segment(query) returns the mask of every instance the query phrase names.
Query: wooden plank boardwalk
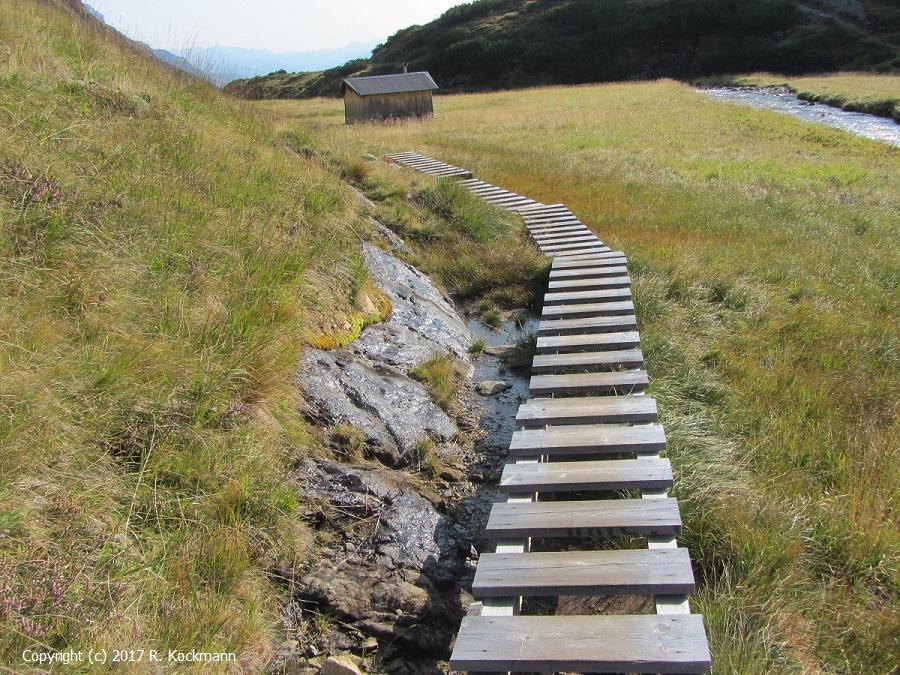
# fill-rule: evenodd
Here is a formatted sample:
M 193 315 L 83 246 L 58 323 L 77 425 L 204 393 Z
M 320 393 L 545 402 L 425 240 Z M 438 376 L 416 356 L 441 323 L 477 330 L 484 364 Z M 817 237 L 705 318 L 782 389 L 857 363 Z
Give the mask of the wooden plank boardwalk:
M 695 588 L 689 553 L 676 542 L 682 524 L 678 502 L 666 494 L 673 481 L 671 464 L 659 455 L 666 447 L 665 431 L 657 421 L 657 402 L 649 395 L 625 254 L 611 249 L 562 204 L 545 205 L 474 178 L 471 172 L 410 152 L 387 155 L 392 161 L 435 176 L 460 179 L 460 185 L 486 201 L 518 213 L 538 248 L 553 260 L 539 326 L 528 399 L 519 408 L 509 450 L 510 463 L 504 468 L 499 487 L 508 500 L 492 507 L 485 533 L 497 541 L 496 552 L 482 554 L 477 566 L 469 615 L 463 619 L 449 664 L 452 670 L 474 672 L 709 673 L 711 662 L 702 616 L 691 613 L 688 598 Z M 653 596 L 656 614 L 626 615 L 522 616 L 522 598 L 572 595 Z M 532 551 L 532 538 L 540 538 L 540 546 L 560 550 Z M 599 548 L 585 547 L 585 537 Z

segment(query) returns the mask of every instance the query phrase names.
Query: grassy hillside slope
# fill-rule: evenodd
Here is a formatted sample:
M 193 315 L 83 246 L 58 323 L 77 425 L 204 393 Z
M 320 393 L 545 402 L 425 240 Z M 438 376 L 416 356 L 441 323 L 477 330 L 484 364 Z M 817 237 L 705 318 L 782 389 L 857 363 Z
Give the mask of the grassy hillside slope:
M 300 139 L 284 135 L 199 80 L 186 79 L 85 17 L 77 5 L 47 0 L 1 0 L 0 13 L 0 662 L 22 665 L 22 649 L 101 648 L 190 649 L 237 652 L 245 670 L 254 671 L 271 655 L 279 593 L 265 573 L 277 561 L 289 568 L 308 553 L 314 538 L 294 516 L 298 495 L 289 475 L 290 461 L 316 450 L 296 406 L 295 372 L 303 335 L 353 316 L 355 296 L 365 277 L 354 228 L 364 231 L 355 200 L 340 180 L 294 150 Z
M 686 78 L 761 70 L 790 74 L 846 70 L 900 70 L 900 8 L 889 0 L 812 1 L 777 0 L 478 0 L 452 8 L 430 23 L 401 30 L 374 50 L 371 61 L 355 61 L 317 75 L 302 77 L 282 73 L 232 83 L 227 90 L 249 98 L 288 98 L 339 95 L 340 78 L 352 74 L 379 74 L 401 71 L 404 61 L 414 70 L 428 70 L 444 91 L 478 91 L 538 85 L 645 79 L 660 77 Z
M 891 673 L 900 668 L 900 540 L 896 521 L 900 506 L 900 283 L 898 213 L 900 201 L 900 150 L 768 111 L 717 102 L 675 82 L 545 89 L 439 98 L 431 121 L 345 127 L 339 100 L 287 101 L 259 104 L 283 117 L 285 128 L 313 128 L 313 143 L 347 155 L 415 150 L 474 171 L 479 178 L 547 203 L 565 203 L 612 247 L 624 249 L 629 258 L 644 353 L 668 435 L 685 525 L 682 541 L 690 548 L 701 589 L 691 605 L 706 616 L 716 673 Z

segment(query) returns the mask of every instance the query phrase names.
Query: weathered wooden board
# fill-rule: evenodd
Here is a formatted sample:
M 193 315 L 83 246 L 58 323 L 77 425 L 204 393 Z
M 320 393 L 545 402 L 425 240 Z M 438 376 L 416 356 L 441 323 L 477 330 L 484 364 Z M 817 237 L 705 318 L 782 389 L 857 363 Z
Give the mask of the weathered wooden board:
M 603 246 L 602 242 L 592 233 L 576 234 L 568 235 L 563 238 L 546 241 L 536 241 L 540 248 L 545 251 L 569 250 L 570 247 L 577 244 L 582 245 L 595 244 Z
M 581 265 L 576 257 L 571 257 L 568 259 L 560 258 L 553 261 L 556 265 L 551 267 L 551 274 L 557 273 L 553 278 L 564 278 L 564 272 L 572 272 L 576 273 L 585 269 L 593 269 L 605 267 L 619 267 L 627 265 L 627 260 L 623 254 L 614 252 L 603 252 L 599 254 L 594 254 L 596 258 Z M 574 267 L 567 265 L 570 261 L 574 263 Z
M 610 423 L 641 423 L 657 421 L 657 407 L 655 399 L 646 395 L 624 395 L 622 396 L 608 396 L 531 399 L 520 405 L 516 417 L 517 424 L 521 426 L 566 425 L 576 425 Z
M 568 246 L 565 250 L 557 251 L 546 251 L 548 255 L 558 256 L 562 257 L 566 256 L 581 255 L 586 251 L 597 252 L 608 252 L 611 250 L 606 246 L 599 246 L 595 244 L 590 244 L 586 246 L 579 245 L 571 247 L 571 251 Z
M 620 276 L 628 274 L 628 270 L 623 258 L 623 264 L 616 263 L 614 259 L 608 259 L 595 267 L 568 269 L 552 269 L 550 273 L 550 282 L 559 281 L 581 279 L 589 279 L 613 276 Z
M 515 194 L 495 186 L 484 184 L 486 185 L 469 188 L 473 193 L 479 196 L 500 195 L 512 195 Z
M 578 220 L 577 216 L 567 210 L 561 210 L 535 214 L 525 214 L 524 219 L 526 226 L 531 226 L 548 224 L 552 224 L 561 221 L 574 220 Z
M 598 352 L 588 352 L 561 354 L 545 354 L 533 356 L 531 372 L 535 374 L 552 373 L 560 373 L 575 370 L 607 370 L 620 368 L 639 368 L 643 366 L 643 356 L 641 350 L 635 349 Z
M 608 259 L 615 258 L 620 258 L 625 259 L 625 254 L 620 251 L 606 251 L 577 256 L 573 256 L 563 260 L 555 260 L 552 265 L 552 270 L 584 268 L 599 266 L 603 265 Z
M 527 215 L 530 220 L 538 219 L 555 216 L 560 214 L 575 215 L 564 205 L 559 204 L 555 205 L 543 205 L 537 206 L 533 209 L 528 211 Z
M 536 537 L 573 537 L 676 534 L 681 530 L 681 522 L 677 499 L 610 499 L 606 500 L 511 503 L 497 503 L 492 506 L 485 532 L 491 538 Z
M 612 453 L 633 452 L 647 453 L 664 451 L 666 444 L 664 428 L 657 424 L 626 426 L 628 425 L 575 425 L 545 429 L 519 430 L 514 433 L 511 440 L 509 451 L 511 457 L 525 457 L 537 455 L 588 455 Z
M 623 371 L 553 375 L 532 375 L 529 386 L 529 393 L 533 396 L 617 393 L 622 394 L 632 393 L 646 390 L 649 386 L 649 380 L 647 372 L 639 369 L 638 371 Z
M 553 292 L 588 290 L 607 288 L 622 288 L 631 286 L 630 276 L 624 275 L 622 276 L 607 276 L 596 278 L 566 279 L 564 280 L 550 280 L 548 284 L 548 291 Z
M 630 301 L 607 302 L 545 306 L 542 310 L 542 319 L 567 319 L 583 317 L 596 317 L 617 315 L 634 314 L 634 302 Z
M 532 225 L 526 225 L 525 228 L 531 234 L 542 234 L 548 232 L 555 232 L 570 227 L 582 227 L 587 229 L 586 225 L 576 218 L 566 218 L 561 220 L 550 223 L 536 223 Z
M 640 342 L 640 337 L 637 331 L 623 331 L 625 332 L 595 333 L 580 335 L 558 336 L 545 336 L 536 338 L 536 354 L 561 353 L 610 350 L 615 349 L 629 349 L 637 347 Z
M 621 301 L 631 298 L 631 289 L 627 288 L 603 289 L 584 291 L 556 292 L 549 292 L 544 295 L 544 307 L 565 304 L 575 304 L 598 303 L 613 301 Z
M 450 669 L 456 671 L 504 672 L 554 672 L 695 674 L 711 672 L 711 662 L 702 617 L 698 615 L 674 616 L 602 616 L 530 616 L 496 617 L 467 616 L 463 619 L 450 661 Z
M 505 466 L 498 488 L 505 493 L 552 492 L 557 493 L 590 490 L 653 489 L 665 489 L 674 484 L 670 460 L 657 457 L 643 457 L 638 459 L 553 462 L 526 464 L 509 464 Z
M 536 241 L 551 241 L 581 234 L 593 234 L 590 230 L 582 225 L 573 225 L 551 230 L 540 233 L 531 233 L 532 238 Z
M 598 333 L 633 329 L 637 327 L 636 317 L 632 315 L 621 315 L 617 316 L 606 316 L 571 319 L 557 319 L 540 321 L 537 332 L 537 336 L 569 335 L 574 334 Z
M 475 598 L 498 597 L 517 595 L 526 597 L 572 595 L 614 595 L 687 594 L 695 592 L 695 584 L 687 549 L 581 551 L 513 554 L 482 554 L 479 559 L 471 591 Z
M 594 235 L 591 235 L 590 239 L 579 239 L 578 241 L 564 242 L 555 242 L 547 244 L 539 244 L 541 249 L 547 251 L 558 251 L 589 250 L 587 249 L 596 250 L 604 246 L 602 242 Z

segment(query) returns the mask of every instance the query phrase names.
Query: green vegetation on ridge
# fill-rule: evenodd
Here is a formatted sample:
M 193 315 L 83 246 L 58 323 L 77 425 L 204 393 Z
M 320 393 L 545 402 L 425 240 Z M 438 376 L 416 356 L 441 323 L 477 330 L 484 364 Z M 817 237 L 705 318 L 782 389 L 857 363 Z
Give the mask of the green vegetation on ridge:
M 341 77 L 401 72 L 403 63 L 408 62 L 411 70 L 428 70 L 443 91 L 479 91 L 559 84 L 652 79 L 662 77 L 683 79 L 762 70 L 790 74 L 856 70 L 897 71 L 900 67 L 900 9 L 891 0 L 856 0 L 839 3 L 829 0 L 657 0 L 479 0 L 451 8 L 439 18 L 423 26 L 411 26 L 400 31 L 374 50 L 371 60 L 356 60 L 322 73 L 301 75 L 281 73 L 231 83 L 225 91 L 252 99 L 339 96 Z

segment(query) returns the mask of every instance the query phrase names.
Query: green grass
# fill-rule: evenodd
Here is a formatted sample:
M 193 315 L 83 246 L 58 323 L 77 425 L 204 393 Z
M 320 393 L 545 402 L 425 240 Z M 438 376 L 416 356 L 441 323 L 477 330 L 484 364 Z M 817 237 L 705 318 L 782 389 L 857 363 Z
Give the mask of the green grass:
M 900 479 L 900 353 L 896 214 L 900 196 L 898 149 L 770 112 L 716 102 L 673 82 L 539 89 L 510 93 L 438 97 L 433 121 L 344 127 L 340 101 L 261 103 L 291 127 L 307 129 L 315 147 L 375 155 L 410 149 L 474 171 L 479 178 L 546 203 L 565 203 L 610 246 L 628 253 L 645 355 L 667 433 L 685 522 L 682 540 L 690 547 L 700 587 L 692 606 L 705 614 L 717 672 L 892 672 L 898 668 L 900 545 L 896 524 Z
M 892 118 L 900 123 L 900 76 L 853 73 L 839 73 L 834 75 L 810 77 L 784 77 L 768 74 L 758 74 L 736 78 L 735 83 L 758 86 L 786 86 L 802 99 L 831 105 L 850 111 L 862 112 Z
M 531 306 L 543 291 L 543 283 L 549 263 L 527 236 L 517 218 L 508 211 L 484 202 L 453 182 L 397 169 L 382 162 L 366 161 L 361 155 L 383 155 L 383 149 L 348 137 L 318 147 L 324 162 L 375 202 L 374 217 L 403 237 L 410 251 L 406 260 L 426 271 L 450 294 L 468 304 L 484 303 L 510 309 Z M 291 119 L 279 116 L 285 135 L 295 134 Z
M 457 395 L 457 379 L 452 358 L 447 355 L 435 354 L 420 363 L 410 371 L 410 376 L 426 385 L 438 405 L 445 410 L 449 410 Z
M 198 81 L 183 79 L 109 33 L 100 33 L 59 3 L 3 0 L 0 4 L 0 55 L 0 459 L 0 661 L 16 666 L 23 649 L 145 648 L 235 651 L 244 670 L 257 670 L 273 656 L 279 637 L 281 590 L 269 582 L 268 571 L 276 561 L 296 567 L 312 552 L 313 533 L 296 518 L 298 493 L 290 472 L 294 462 L 319 450 L 298 410 L 295 376 L 304 334 L 318 334 L 362 311 L 354 305 L 365 277 L 357 236 L 366 222 L 344 183 L 309 158 L 292 153 L 271 123 Z

